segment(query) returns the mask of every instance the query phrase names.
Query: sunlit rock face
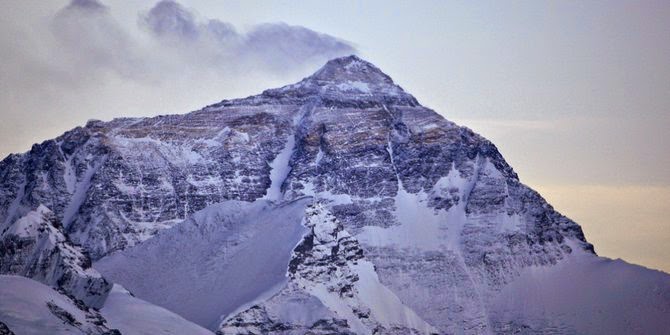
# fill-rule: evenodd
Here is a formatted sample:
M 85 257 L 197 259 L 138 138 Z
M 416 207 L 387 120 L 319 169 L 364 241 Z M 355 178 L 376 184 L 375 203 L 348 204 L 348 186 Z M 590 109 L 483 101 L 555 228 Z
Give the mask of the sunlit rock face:
M 584 280 L 592 284 L 624 268 L 637 273 L 645 291 L 658 288 L 646 304 L 661 311 L 670 311 L 670 281 L 666 275 L 652 273 L 632 265 L 603 266 L 577 224 L 558 213 L 536 192 L 523 185 L 492 143 L 464 127 L 460 127 L 422 105 L 375 66 L 355 56 L 333 59 L 317 72 L 299 82 L 242 99 L 226 100 L 184 115 L 96 121 L 34 146 L 28 153 L 10 156 L 0 163 L 0 221 L 3 230 L 41 205 L 50 208 L 71 245 L 79 246 L 101 272 L 149 302 L 167 308 L 204 327 L 225 334 L 428 334 L 545 333 L 557 330 L 576 333 L 591 332 L 584 317 L 568 318 L 562 308 L 547 316 L 529 312 L 505 297 L 517 295 L 526 301 L 518 282 L 540 285 L 536 271 L 574 271 L 573 264 L 589 264 L 601 270 Z M 668 322 L 652 313 L 616 318 L 620 310 L 611 309 L 609 323 L 632 329 L 659 329 Z M 259 269 L 266 268 L 268 260 L 275 260 L 271 279 L 254 281 Z M 236 287 L 231 281 L 258 285 L 226 293 L 224 287 Z M 547 302 L 528 298 L 528 305 L 539 306 Z M 180 295 L 202 299 L 171 299 Z M 226 283 L 220 282 L 221 276 L 230 276 Z M 189 249 L 180 253 L 174 245 Z M 159 259 L 169 252 L 170 260 Z

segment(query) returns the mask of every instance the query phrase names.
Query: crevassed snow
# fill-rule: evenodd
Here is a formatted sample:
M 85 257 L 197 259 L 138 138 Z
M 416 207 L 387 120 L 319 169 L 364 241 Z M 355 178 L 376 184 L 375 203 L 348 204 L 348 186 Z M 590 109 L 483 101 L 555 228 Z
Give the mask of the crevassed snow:
M 221 315 L 227 315 L 241 306 L 262 296 L 286 281 L 286 271 L 292 250 L 305 233 L 305 228 L 301 223 L 305 206 L 310 200 L 306 198 L 278 206 L 262 199 L 252 203 L 233 201 L 212 205 L 194 214 L 192 218 L 160 232 L 156 236 L 133 248 L 107 256 L 94 264 L 94 268 L 100 271 L 106 278 L 127 288 L 139 298 L 168 309 L 206 328 L 215 329 L 219 324 Z
M 186 334 L 193 335 L 213 335 L 212 332 L 191 322 L 172 312 L 163 308 L 149 303 L 133 296 L 124 288 L 116 283 L 109 294 L 104 306 L 100 311 L 107 321 L 109 327 L 120 330 L 122 334 L 127 335 L 163 334 L 178 335 Z

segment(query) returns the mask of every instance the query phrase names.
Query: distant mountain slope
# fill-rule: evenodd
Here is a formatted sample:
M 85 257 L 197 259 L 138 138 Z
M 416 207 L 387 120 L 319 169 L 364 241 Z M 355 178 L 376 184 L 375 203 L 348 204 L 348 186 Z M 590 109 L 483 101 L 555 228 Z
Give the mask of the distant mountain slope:
M 598 257 L 579 225 L 554 210 L 538 193 L 524 185 L 490 141 L 424 107 L 377 67 L 355 56 L 334 59 L 303 81 L 241 99 L 225 100 L 189 114 L 95 121 L 37 145 L 25 154 L 11 155 L 0 163 L 0 232 L 40 207 L 48 208 L 62 225 L 63 238 L 111 282 L 118 282 L 142 299 L 154 304 L 146 313 L 154 313 L 158 305 L 210 330 L 226 334 L 347 334 L 395 334 L 590 333 L 669 332 L 670 320 L 662 316 L 669 308 L 670 275 Z M 2 268 L 12 268 L 26 259 L 0 257 Z M 72 295 L 80 287 L 67 287 L 65 293 Z M 631 311 L 619 306 L 636 306 Z

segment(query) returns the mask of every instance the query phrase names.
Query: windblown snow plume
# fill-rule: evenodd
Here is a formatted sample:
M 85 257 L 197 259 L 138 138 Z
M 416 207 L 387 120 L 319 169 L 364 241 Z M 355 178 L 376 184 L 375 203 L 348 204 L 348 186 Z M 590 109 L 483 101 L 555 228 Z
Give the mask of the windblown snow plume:
M 149 42 L 147 46 L 113 18 L 108 7 L 95 0 L 74 0 L 54 17 L 51 31 L 64 48 L 64 58 L 77 66 L 70 69 L 84 73 L 105 69 L 123 77 L 140 80 L 164 80 L 186 69 L 195 75 L 213 72 L 228 76 L 236 76 L 239 71 L 259 71 L 265 73 L 285 74 L 340 55 L 352 53 L 354 49 L 350 44 L 334 37 L 299 26 L 293 26 L 283 23 L 267 23 L 252 27 L 250 31 L 242 33 L 229 23 L 216 19 L 201 18 L 177 2 L 170 0 L 162 0 L 145 12 L 139 14 L 138 23 Z

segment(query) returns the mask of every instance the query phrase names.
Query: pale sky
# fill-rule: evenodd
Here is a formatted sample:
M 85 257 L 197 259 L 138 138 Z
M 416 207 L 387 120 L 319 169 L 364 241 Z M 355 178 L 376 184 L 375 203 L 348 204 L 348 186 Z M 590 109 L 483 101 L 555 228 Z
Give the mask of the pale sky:
M 316 70 L 328 57 L 355 52 L 382 69 L 424 105 L 492 140 L 525 183 L 535 188 L 561 212 L 579 223 L 599 254 L 670 272 L 670 104 L 670 2 L 666 1 L 477 1 L 229 1 L 179 0 L 189 20 L 179 22 L 180 31 L 164 33 L 164 11 L 149 12 L 157 1 L 101 0 L 101 12 L 92 0 L 73 1 L 79 11 L 64 10 L 70 1 L 0 0 L 0 156 L 28 150 L 33 143 L 54 137 L 92 118 L 106 120 L 121 116 L 143 116 L 187 112 L 222 99 L 253 95 L 267 88 L 294 82 Z M 195 40 L 185 47 L 183 38 Z

